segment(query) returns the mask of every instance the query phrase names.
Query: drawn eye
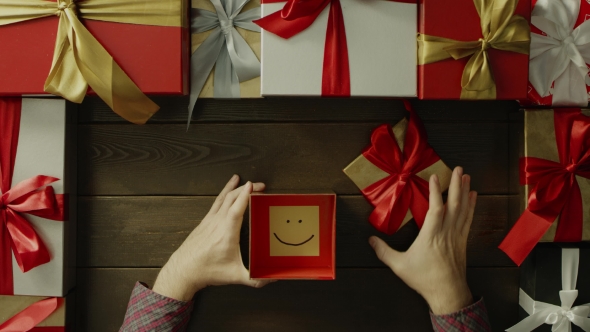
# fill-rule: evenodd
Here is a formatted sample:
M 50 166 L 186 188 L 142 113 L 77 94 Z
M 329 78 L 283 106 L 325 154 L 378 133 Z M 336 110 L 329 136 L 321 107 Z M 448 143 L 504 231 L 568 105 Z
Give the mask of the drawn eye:
M 287 223 L 290 223 L 290 220 L 287 220 Z
M 302 223 L 302 220 L 297 221 L 300 223 Z

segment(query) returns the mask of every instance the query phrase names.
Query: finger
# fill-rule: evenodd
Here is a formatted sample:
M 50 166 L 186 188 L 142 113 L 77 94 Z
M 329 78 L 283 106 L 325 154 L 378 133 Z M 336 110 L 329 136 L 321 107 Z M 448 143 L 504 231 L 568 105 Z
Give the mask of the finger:
M 439 232 L 442 227 L 442 223 L 444 215 L 444 206 L 442 198 L 441 189 L 438 176 L 435 174 L 430 177 L 429 182 L 429 208 L 426 215 L 425 220 L 420 233 L 425 235 L 430 236 Z
M 462 230 L 466 220 L 469 208 L 470 183 L 470 175 L 463 175 L 462 179 L 461 196 L 461 209 L 455 226 L 458 231 Z
M 264 191 L 266 187 L 264 183 L 263 183 L 257 182 L 259 183 L 253 183 L 253 192 L 260 192 Z
M 237 175 L 233 175 L 231 179 L 229 181 L 225 186 L 221 192 L 217 197 L 211 208 L 210 212 L 215 213 L 219 210 L 223 203 L 227 194 L 236 188 L 238 183 L 239 183 L 239 176 Z
M 238 197 L 244 188 L 246 186 L 244 185 L 241 186 L 233 190 L 227 194 L 223 202 L 223 203 L 219 209 L 218 213 L 227 214 L 227 213 Z M 249 181 L 248 183 L 252 184 Z
M 249 271 L 245 268 L 244 267 L 242 274 L 241 280 L 241 284 L 252 287 L 257 288 L 261 288 L 271 283 L 273 283 L 277 281 L 278 280 L 272 279 L 250 279 L 249 275 Z
M 400 258 L 401 253 L 391 248 L 382 240 L 375 236 L 369 238 L 369 243 L 374 250 L 380 260 L 393 270 L 394 273 L 396 273 L 396 267 Z
M 243 216 L 249 203 L 249 198 L 252 191 L 253 187 L 252 183 L 248 181 L 243 187 L 241 191 L 235 201 L 229 209 L 228 213 L 228 217 L 232 220 L 241 222 L 243 220 Z M 236 225 L 237 228 L 242 225 Z
M 459 215 L 461 207 L 461 192 L 463 169 L 460 167 L 456 167 L 453 172 L 450 184 L 447 201 L 446 207 L 446 211 L 443 223 L 443 230 L 451 230 L 455 225 L 457 219 Z
M 464 239 L 467 240 L 470 229 L 473 219 L 477 198 L 477 192 L 474 191 L 469 193 L 469 205 L 465 223 L 461 231 Z

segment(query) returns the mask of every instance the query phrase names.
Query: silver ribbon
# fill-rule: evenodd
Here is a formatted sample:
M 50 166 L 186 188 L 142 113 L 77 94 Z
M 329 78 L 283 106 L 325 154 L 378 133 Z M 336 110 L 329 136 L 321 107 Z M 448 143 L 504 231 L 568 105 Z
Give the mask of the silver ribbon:
M 260 7 L 241 13 L 242 8 L 251 0 L 210 0 L 216 9 L 216 13 L 201 9 L 192 8 L 191 17 L 191 34 L 201 33 L 210 30 L 214 30 L 197 49 L 191 57 L 191 85 L 188 122 L 190 122 L 195 104 L 202 89 L 214 65 L 215 65 L 214 86 L 214 98 L 240 98 L 240 83 L 260 76 L 261 67 L 260 62 L 251 48 L 235 28 L 235 26 L 260 33 L 260 27 L 251 21 L 260 18 L 261 14 Z
M 533 9 L 531 21 L 534 26 L 543 31 L 546 35 L 531 33 L 531 40 L 529 74 L 530 82 L 538 93 L 543 97 L 548 96 L 553 83 L 553 105 L 564 106 L 587 106 L 589 98 L 586 88 L 589 70 L 586 64 L 590 62 L 590 20 L 586 21 L 574 29 L 574 25 L 578 18 L 580 7 L 580 0 L 539 0 Z
M 530 316 L 505 331 L 514 332 L 529 332 L 544 324 L 552 325 L 552 332 L 572 332 L 571 324 L 577 325 L 585 331 L 590 332 L 590 304 L 586 304 L 574 307 L 572 307 L 578 295 L 576 288 L 579 262 L 579 249 L 562 249 L 562 289 L 559 293 L 561 301 L 561 306 L 554 305 L 547 303 L 535 301 L 521 289 L 519 295 L 519 304 Z

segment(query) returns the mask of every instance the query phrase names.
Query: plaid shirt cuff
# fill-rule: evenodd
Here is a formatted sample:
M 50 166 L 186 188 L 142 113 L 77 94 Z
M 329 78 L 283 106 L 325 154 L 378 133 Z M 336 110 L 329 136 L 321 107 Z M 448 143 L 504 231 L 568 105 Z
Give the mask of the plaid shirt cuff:
M 457 312 L 446 315 L 434 315 L 431 311 L 430 314 L 434 331 L 439 332 L 485 332 L 492 331 L 491 326 L 489 322 L 487 310 L 482 297 L 477 302 Z
M 136 332 L 151 331 L 161 331 L 180 332 L 185 331 L 193 308 L 193 301 L 185 302 L 176 300 L 156 293 L 151 290 L 143 283 L 137 282 L 132 292 L 123 324 L 119 332 L 138 331 Z

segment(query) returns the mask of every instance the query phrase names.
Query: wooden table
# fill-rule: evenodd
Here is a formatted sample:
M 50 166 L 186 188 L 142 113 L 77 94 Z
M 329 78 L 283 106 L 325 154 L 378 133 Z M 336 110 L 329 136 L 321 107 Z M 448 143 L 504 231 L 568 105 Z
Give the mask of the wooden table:
M 190 129 L 186 132 L 187 98 L 154 98 L 162 108 L 146 126 L 128 125 L 96 98 L 87 98 L 80 108 L 78 131 L 78 270 L 76 323 L 79 331 L 117 331 L 122 322 L 130 292 L 138 279 L 152 285 L 161 266 L 205 215 L 217 194 L 233 173 L 238 173 L 246 180 L 264 181 L 272 189 L 313 189 L 332 190 L 337 193 L 337 281 L 282 281 L 257 290 L 237 285 L 211 288 L 198 293 L 189 331 L 431 331 L 427 305 L 418 294 L 411 290 L 377 259 L 367 243 L 368 236 L 378 234 L 367 221 L 371 208 L 342 170 L 367 145 L 371 130 L 382 122 L 397 123 L 405 114 L 401 101 L 370 99 L 270 99 L 231 101 L 199 100 Z M 473 294 L 484 295 L 495 331 L 502 331 L 518 321 L 519 270 L 497 247 L 517 217 L 519 209 L 517 167 L 519 136 L 522 120 L 515 102 L 414 101 L 413 105 L 425 123 L 430 143 L 449 166 L 462 165 L 472 177 L 472 187 L 480 194 L 468 246 L 468 277 Z M 419 231 L 411 222 L 394 236 L 381 236 L 397 250 L 407 249 Z M 246 217 L 242 231 L 242 252 L 248 265 L 248 222 Z

